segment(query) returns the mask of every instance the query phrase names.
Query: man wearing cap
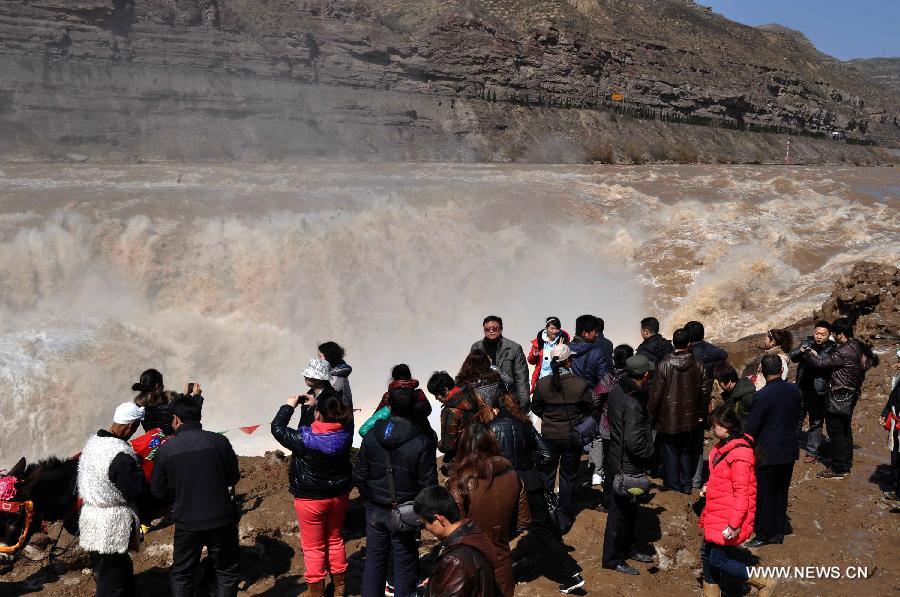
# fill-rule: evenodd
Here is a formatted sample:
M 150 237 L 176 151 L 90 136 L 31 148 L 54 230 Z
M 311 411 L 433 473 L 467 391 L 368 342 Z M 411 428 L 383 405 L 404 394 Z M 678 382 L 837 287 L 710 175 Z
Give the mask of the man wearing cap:
M 175 436 L 159 448 L 151 481 L 151 491 L 157 499 L 173 498 L 173 504 L 170 516 L 175 525 L 170 576 L 172 594 L 176 597 L 193 597 L 193 582 L 199 564 L 202 548 L 206 547 L 216 573 L 218 597 L 236 596 L 239 579 L 239 547 L 237 510 L 231 498 L 230 488 L 237 484 L 240 478 L 238 461 L 230 443 L 224 435 L 203 430 L 201 424 L 201 406 L 187 396 L 181 396 L 173 402 Z
M 645 355 L 635 355 L 626 360 L 626 373 L 611 390 L 608 399 L 608 415 L 610 430 L 610 445 L 606 465 L 610 475 L 610 482 L 620 473 L 627 475 L 643 475 L 648 467 L 653 451 L 649 416 L 645 405 L 647 400 L 647 386 L 655 368 Z M 639 571 L 627 563 L 627 559 L 648 563 L 652 562 L 652 556 L 635 550 L 635 530 L 638 505 L 630 495 L 613 495 L 610 502 L 604 537 L 602 566 L 625 574 L 636 575 Z
M 552 374 L 538 380 L 532 398 L 532 407 L 534 414 L 542 419 L 541 433 L 546 441 L 551 454 L 550 464 L 544 472 L 546 487 L 551 490 L 555 485 L 558 466 L 559 470 L 559 511 L 567 517 L 574 520 L 571 504 L 580 459 L 583 448 L 580 438 L 573 426 L 583 418 L 592 414 L 594 407 L 591 388 L 585 380 L 575 375 L 571 370 L 573 353 L 568 345 L 560 344 L 552 348 L 550 355 Z
M 112 424 L 108 430 L 100 430 L 87 441 L 79 460 L 77 482 L 78 494 L 83 501 L 79 522 L 79 541 L 82 548 L 89 553 L 95 580 L 97 597 L 128 596 L 135 594 L 133 566 L 129 553 L 129 546 L 137 544 L 137 531 L 139 524 L 135 504 L 145 490 L 146 482 L 137 457 L 127 441 L 135 433 L 144 415 L 144 409 L 127 401 L 116 408 Z

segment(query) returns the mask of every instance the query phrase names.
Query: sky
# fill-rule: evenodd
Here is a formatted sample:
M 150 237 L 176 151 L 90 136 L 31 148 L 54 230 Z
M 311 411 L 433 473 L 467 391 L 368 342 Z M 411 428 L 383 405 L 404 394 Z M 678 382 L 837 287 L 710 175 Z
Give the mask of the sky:
M 842 60 L 854 58 L 889 57 L 900 57 L 900 0 L 698 0 L 698 4 L 709 6 L 716 12 L 734 21 L 753 26 L 771 23 L 776 23 L 803 32 L 820 51 Z

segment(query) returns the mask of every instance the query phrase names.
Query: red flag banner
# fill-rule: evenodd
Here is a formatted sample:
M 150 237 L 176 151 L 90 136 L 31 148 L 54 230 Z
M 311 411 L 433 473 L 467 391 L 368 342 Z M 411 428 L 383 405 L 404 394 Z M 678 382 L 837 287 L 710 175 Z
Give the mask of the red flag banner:
M 257 425 L 247 426 L 243 427 L 239 427 L 240 430 L 246 434 L 249 435 L 255 432 L 260 426 L 259 424 Z

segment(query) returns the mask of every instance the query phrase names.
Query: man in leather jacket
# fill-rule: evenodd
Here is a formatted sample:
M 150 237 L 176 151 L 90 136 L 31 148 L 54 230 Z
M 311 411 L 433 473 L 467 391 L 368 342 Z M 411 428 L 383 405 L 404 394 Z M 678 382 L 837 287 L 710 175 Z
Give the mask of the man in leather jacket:
M 704 368 L 690 351 L 688 333 L 680 328 L 673 335 L 675 350 L 658 363 L 650 391 L 648 410 L 655 423 L 666 489 L 691 494 L 698 456 L 698 449 L 702 449 L 703 424 L 707 413 L 709 397 Z
M 462 519 L 456 501 L 444 487 L 434 486 L 423 489 L 414 500 L 414 511 L 421 519 L 425 528 L 442 542 L 429 583 L 426 595 L 430 597 L 497 597 L 501 595 L 494 578 L 495 551 L 490 539 L 468 519 Z
M 841 479 L 851 471 L 853 457 L 852 413 L 859 398 L 866 371 L 870 368 L 878 364 L 878 358 L 872 352 L 870 348 L 853 338 L 853 327 L 847 318 L 839 318 L 832 323 L 832 331 L 838 346 L 826 355 L 821 355 L 815 349 L 803 348 L 803 362 L 830 372 L 828 401 L 826 405 L 825 426 L 832 445 L 832 468 L 821 471 L 816 477 L 827 479 Z M 831 405 L 842 399 L 849 402 L 849 412 L 837 412 Z

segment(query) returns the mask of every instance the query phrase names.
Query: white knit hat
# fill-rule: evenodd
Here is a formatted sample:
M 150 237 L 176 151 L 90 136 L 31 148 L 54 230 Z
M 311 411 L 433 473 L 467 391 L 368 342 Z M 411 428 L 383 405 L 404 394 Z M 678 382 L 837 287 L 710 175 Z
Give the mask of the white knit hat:
M 117 424 L 130 424 L 144 419 L 145 410 L 144 407 L 139 407 L 131 402 L 125 402 L 116 407 L 114 415 L 113 422 Z
M 568 345 L 564 344 L 558 344 L 551 349 L 550 354 L 551 359 L 555 357 L 561 362 L 563 362 L 572 357 L 576 356 L 578 353 L 573 352 Z
M 311 358 L 308 365 L 302 372 L 302 375 L 307 378 L 325 381 L 330 380 L 330 365 L 326 360 L 317 358 Z

